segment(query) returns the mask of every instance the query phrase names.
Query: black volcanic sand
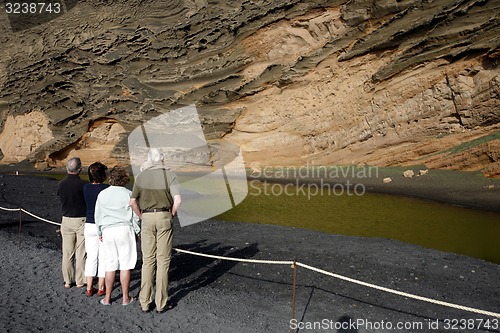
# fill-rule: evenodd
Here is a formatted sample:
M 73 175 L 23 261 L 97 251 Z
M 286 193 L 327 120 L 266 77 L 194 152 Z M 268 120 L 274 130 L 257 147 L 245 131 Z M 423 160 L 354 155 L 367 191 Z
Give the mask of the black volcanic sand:
M 119 287 L 112 293 L 113 306 L 105 307 L 98 303 L 99 296 L 86 297 L 82 289 L 65 289 L 60 270 L 61 260 L 58 227 L 41 222 L 23 213 L 23 226 L 19 234 L 19 212 L 0 212 L 0 241 L 2 245 L 0 291 L 0 330 L 4 332 L 249 332 L 289 332 L 292 309 L 293 269 L 287 265 L 268 265 L 216 260 L 177 253 L 173 256 L 170 274 L 170 294 L 177 307 L 165 313 L 142 313 L 138 302 L 126 307 L 121 306 L 121 291 Z M 293 260 L 367 282 L 444 301 L 500 313 L 500 266 L 474 258 L 442 252 L 386 239 L 339 236 L 299 229 L 267 225 L 227 222 L 211 220 L 182 228 L 175 223 L 174 246 L 198 252 L 251 259 L 278 260 Z M 305 325 L 322 324 L 325 330 L 302 328 L 300 332 L 330 331 L 335 332 L 476 332 L 481 331 L 500 332 L 500 328 L 448 330 L 443 327 L 446 319 L 478 319 L 474 323 L 493 318 L 386 293 L 333 278 L 299 267 L 297 273 L 295 317 Z M 53 221 L 60 221 L 59 203 L 55 193 L 57 181 L 44 177 L 0 175 L 0 207 L 23 207 L 35 214 Z M 388 329 L 389 322 L 395 326 L 397 322 L 422 323 L 423 330 Z M 132 275 L 131 296 L 137 296 L 140 284 L 140 260 Z M 352 330 L 335 330 L 334 323 L 352 320 L 365 323 Z M 437 321 L 441 322 L 437 331 L 428 327 Z

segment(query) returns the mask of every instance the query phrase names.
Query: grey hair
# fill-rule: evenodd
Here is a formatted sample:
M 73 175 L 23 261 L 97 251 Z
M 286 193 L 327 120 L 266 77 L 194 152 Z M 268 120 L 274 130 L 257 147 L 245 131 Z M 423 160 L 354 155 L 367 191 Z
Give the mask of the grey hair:
M 148 161 L 156 163 L 161 162 L 162 162 L 164 158 L 163 154 L 159 149 L 155 148 L 151 148 L 148 153 Z
M 74 158 L 70 158 L 67 162 L 66 167 L 68 173 L 79 173 L 82 169 L 82 165 L 81 161 L 79 157 L 72 157 Z

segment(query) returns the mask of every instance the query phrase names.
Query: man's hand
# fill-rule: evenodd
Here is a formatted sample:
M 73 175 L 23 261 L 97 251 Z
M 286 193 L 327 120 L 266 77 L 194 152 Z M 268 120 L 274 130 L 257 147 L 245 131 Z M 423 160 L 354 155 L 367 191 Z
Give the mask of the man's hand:
M 140 209 L 136 199 L 135 198 L 131 198 L 129 202 L 129 206 L 130 205 L 132 209 L 139 218 L 140 219 L 142 219 L 142 212 L 141 214 Z
M 177 214 L 178 208 L 180 207 L 181 201 L 181 196 L 179 195 L 175 195 L 174 197 L 174 201 L 172 209 L 172 217 L 176 216 Z

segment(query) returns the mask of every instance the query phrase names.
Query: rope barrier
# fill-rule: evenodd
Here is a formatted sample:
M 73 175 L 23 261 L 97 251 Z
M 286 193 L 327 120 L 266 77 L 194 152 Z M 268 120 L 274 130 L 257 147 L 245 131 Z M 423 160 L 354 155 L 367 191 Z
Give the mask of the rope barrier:
M 433 299 L 408 293 L 388 288 L 365 282 L 333 273 L 323 270 L 298 262 L 296 264 L 301 267 L 323 274 L 339 279 L 343 280 L 360 285 L 390 293 L 418 300 L 436 304 L 466 311 L 485 315 L 495 317 L 500 317 L 500 313 L 497 313 L 473 308 L 446 302 Z
M 48 223 L 60 226 L 61 224 L 56 222 L 45 219 L 34 214 L 22 208 L 9 208 L 1 207 L 0 205 L 0 209 L 6 211 L 20 211 L 25 213 L 35 218 Z
M 412 294 L 380 286 L 355 279 L 327 271 L 311 266 L 295 261 L 284 261 L 262 260 L 227 257 L 200 253 L 177 248 L 173 248 L 176 252 L 222 260 L 242 262 L 265 264 L 284 265 L 299 266 L 312 271 L 326 275 L 349 282 L 367 287 L 386 292 L 405 297 L 443 306 L 488 316 L 500 318 L 500 313 L 493 312 L 474 308 L 455 304 L 417 295 Z M 21 208 L 6 208 L 0 206 L 0 209 L 6 211 L 20 211 L 45 222 L 60 226 L 61 224 L 50 220 L 44 219 Z
M 200 253 L 190 251 L 176 248 L 173 249 L 177 251 L 177 252 L 190 254 L 193 255 L 212 258 L 217 259 L 231 261 L 245 262 L 254 263 L 266 264 L 283 265 L 292 265 L 295 263 L 292 261 L 279 261 L 263 260 L 247 259 L 228 257 L 219 256 Z
M 45 222 L 56 225 L 60 226 L 62 224 L 55 222 L 51 221 L 40 217 L 27 211 L 23 209 L 19 209 L 23 212 L 33 217 Z
M 21 208 L 10 208 L 0 207 L 1 210 L 10 211 L 21 211 Z

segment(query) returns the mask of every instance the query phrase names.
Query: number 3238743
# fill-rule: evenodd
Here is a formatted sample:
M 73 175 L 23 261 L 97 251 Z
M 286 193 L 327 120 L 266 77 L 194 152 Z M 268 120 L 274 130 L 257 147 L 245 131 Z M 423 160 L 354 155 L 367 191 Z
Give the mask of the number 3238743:
M 16 3 L 6 2 L 5 5 L 5 12 L 8 14 L 57 14 L 61 13 L 61 4 L 56 2 L 55 3 L 35 2 L 28 2 Z
M 500 327 L 499 320 L 495 318 L 496 319 L 445 319 L 443 325 L 444 323 L 444 329 L 449 330 L 482 329 L 486 329 L 490 330 L 491 329 L 495 330 Z

